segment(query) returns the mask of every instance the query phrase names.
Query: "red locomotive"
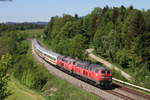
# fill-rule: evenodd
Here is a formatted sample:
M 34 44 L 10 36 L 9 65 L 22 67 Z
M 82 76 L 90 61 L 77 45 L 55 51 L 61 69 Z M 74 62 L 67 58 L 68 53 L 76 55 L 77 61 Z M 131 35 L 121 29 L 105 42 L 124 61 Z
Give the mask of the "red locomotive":
M 112 75 L 111 71 L 104 67 L 97 64 L 91 64 L 88 62 L 76 60 L 69 57 L 66 57 L 52 51 L 50 51 L 40 46 L 40 45 L 36 39 L 34 39 L 33 42 L 33 46 L 36 53 L 45 60 L 51 63 L 52 64 L 56 65 L 63 68 L 64 69 L 70 71 L 72 73 L 78 74 L 79 75 L 85 78 L 86 79 L 88 79 L 95 82 L 98 85 L 107 87 L 111 86 L 112 82 Z

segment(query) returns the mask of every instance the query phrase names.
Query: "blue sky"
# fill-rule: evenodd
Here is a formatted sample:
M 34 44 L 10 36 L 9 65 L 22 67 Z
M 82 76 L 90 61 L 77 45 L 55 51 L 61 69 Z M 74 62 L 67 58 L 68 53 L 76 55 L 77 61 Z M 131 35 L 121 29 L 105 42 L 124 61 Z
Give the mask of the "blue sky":
M 12 2 L 5 1 L 5 2 L 0 0 L 0 22 L 9 22 L 7 21 L 21 22 L 28 21 L 26 22 L 39 21 L 49 21 L 52 16 L 61 15 L 64 13 L 74 15 L 76 12 L 79 16 L 83 16 L 89 13 L 96 7 L 102 7 L 102 8 L 106 5 L 113 7 L 114 6 L 119 6 L 123 5 L 127 7 L 131 5 L 132 5 L 136 8 L 141 9 L 146 9 L 144 10 L 150 9 L 150 0 L 12 0 Z

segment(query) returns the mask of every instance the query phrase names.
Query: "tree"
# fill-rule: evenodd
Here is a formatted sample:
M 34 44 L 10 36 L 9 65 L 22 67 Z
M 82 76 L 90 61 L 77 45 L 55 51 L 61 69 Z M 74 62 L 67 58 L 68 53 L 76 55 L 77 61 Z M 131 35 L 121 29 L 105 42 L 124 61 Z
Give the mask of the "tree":
M 126 21 L 124 22 L 126 23 L 124 29 L 125 30 L 124 33 L 127 33 L 125 37 L 123 38 L 128 38 L 125 40 L 126 48 L 130 49 L 131 47 L 132 42 L 135 42 L 134 39 L 135 38 L 141 35 L 143 35 L 143 34 L 145 30 L 145 23 L 143 15 L 141 12 L 142 11 L 136 10 L 132 10 L 134 11 L 131 11 L 129 16 L 128 16 Z
M 75 14 L 75 19 L 79 19 L 78 14 Z
M 11 55 L 7 54 L 5 55 L 3 55 L 0 60 L 0 100 L 4 100 L 9 94 L 9 90 L 8 92 L 7 88 L 8 74 L 9 76 L 8 72 L 8 68 L 12 67 L 11 66 L 11 59 L 12 59 Z
M 44 32 L 46 40 L 47 39 L 51 39 L 51 33 L 53 29 L 54 20 L 55 20 L 53 16 L 51 19 L 51 20 L 45 28 Z
M 134 8 L 131 4 L 129 7 L 130 10 L 133 10 Z
M 3 36 L 1 37 L 0 38 L 0 58 L 3 54 L 4 55 L 7 53 L 13 54 L 15 51 L 14 52 L 16 45 L 16 44 L 14 39 L 10 37 Z
M 59 34 L 63 39 L 68 38 L 73 38 L 75 35 L 80 34 L 81 34 L 81 26 L 79 22 L 78 21 L 76 22 L 70 22 L 66 23 Z
M 148 10 L 145 14 L 145 24 L 146 28 L 145 28 L 147 32 L 150 32 L 150 10 Z
M 145 25 L 143 15 L 141 12 L 142 11 L 132 11 L 130 16 L 129 17 L 127 25 L 127 27 L 128 33 L 127 31 L 129 38 L 131 38 L 139 34 L 143 34 L 144 33 L 144 29 Z
M 86 39 L 83 35 L 78 34 L 78 35 L 75 36 L 70 43 L 70 56 L 75 57 L 82 59 L 85 59 L 83 58 L 85 54 L 84 55 L 84 51 L 86 47 L 85 43 Z
M 150 32 L 148 33 L 144 33 L 142 36 L 140 42 L 141 40 L 140 46 L 141 44 L 140 48 L 141 47 L 140 49 L 142 58 L 145 63 L 146 61 L 150 63 L 149 61 L 150 57 Z M 149 65 L 149 67 L 150 67 L 150 66 Z
M 107 4 L 103 9 L 103 11 L 102 9 L 103 14 L 109 10 L 109 8 Z
M 117 19 L 119 15 L 118 8 L 113 8 L 112 16 L 112 20 L 113 24 L 116 24 L 117 23 Z

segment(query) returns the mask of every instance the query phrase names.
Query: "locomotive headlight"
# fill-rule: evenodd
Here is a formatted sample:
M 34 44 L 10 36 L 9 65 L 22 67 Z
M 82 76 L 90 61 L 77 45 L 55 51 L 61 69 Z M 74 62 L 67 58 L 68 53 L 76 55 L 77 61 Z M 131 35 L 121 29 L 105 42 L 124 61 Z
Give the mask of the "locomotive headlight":
M 98 76 L 97 72 L 96 75 L 97 76 Z

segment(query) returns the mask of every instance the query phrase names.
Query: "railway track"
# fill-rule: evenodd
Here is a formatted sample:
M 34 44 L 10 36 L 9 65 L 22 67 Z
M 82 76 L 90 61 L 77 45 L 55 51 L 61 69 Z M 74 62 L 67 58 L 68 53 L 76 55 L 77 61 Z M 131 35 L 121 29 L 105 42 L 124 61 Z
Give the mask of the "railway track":
M 120 97 L 125 100 L 134 100 L 134 99 L 128 96 L 126 96 L 120 93 L 110 90 L 106 91 L 109 93 L 117 96 Z
M 138 91 L 125 87 L 120 85 L 116 84 L 113 83 L 114 86 L 111 86 L 115 88 L 113 89 L 108 90 L 108 92 L 113 94 L 116 95 L 117 95 L 125 99 L 126 100 L 150 100 L 150 95 L 147 95 Z
M 34 51 L 33 45 L 32 47 L 32 53 L 33 55 L 40 63 L 44 64 L 48 71 L 53 74 L 61 78 L 62 79 L 66 80 L 72 84 L 87 91 L 96 95 L 105 100 L 150 100 L 150 95 L 147 95 L 137 91 L 121 86 L 117 84 L 113 84 L 111 88 L 112 89 L 102 89 L 96 86 L 92 85 L 90 85 L 92 84 L 84 81 L 86 80 L 81 80 L 80 77 L 75 77 L 77 78 L 73 77 L 76 75 L 70 75 L 66 72 L 59 69 L 50 64 L 38 56 Z

